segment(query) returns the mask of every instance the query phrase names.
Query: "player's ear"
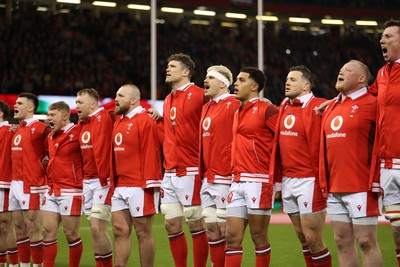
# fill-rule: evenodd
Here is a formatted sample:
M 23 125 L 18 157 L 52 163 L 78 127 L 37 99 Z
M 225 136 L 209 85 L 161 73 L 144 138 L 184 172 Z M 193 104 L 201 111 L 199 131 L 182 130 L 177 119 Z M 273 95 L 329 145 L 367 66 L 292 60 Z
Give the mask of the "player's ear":
M 252 87 L 251 91 L 256 92 L 257 91 L 258 93 L 259 84 L 254 82 L 252 86 Z
M 69 120 L 69 114 L 67 112 L 63 112 L 63 120 L 65 121 Z

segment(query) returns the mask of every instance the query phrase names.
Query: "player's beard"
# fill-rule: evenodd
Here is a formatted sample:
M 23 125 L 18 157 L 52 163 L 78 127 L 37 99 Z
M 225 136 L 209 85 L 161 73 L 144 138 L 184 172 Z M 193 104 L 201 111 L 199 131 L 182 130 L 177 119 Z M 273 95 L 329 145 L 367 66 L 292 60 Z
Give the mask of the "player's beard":
M 116 106 L 115 113 L 117 115 L 119 115 L 124 114 L 124 115 L 128 112 L 129 108 L 130 107 L 124 106 L 118 105 L 120 106 Z

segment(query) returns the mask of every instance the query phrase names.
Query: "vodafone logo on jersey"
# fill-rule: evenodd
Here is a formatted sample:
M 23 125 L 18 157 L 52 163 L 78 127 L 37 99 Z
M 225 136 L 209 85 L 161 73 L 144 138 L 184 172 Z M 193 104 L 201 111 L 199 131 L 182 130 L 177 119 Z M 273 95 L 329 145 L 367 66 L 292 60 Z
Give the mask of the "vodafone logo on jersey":
M 176 116 L 176 107 L 172 107 L 170 110 L 170 118 L 171 120 L 175 120 Z
M 211 119 L 212 118 L 208 117 L 204 119 L 202 125 L 203 128 L 206 132 L 210 127 L 211 123 Z
M 296 119 L 294 115 L 288 115 L 284 120 L 284 125 L 286 129 L 290 129 L 294 126 Z
M 338 131 L 341 127 L 343 123 L 343 117 L 341 116 L 337 116 L 332 120 L 330 125 L 332 130 L 334 131 Z
M 114 139 L 114 143 L 117 145 L 114 147 L 114 152 L 123 151 L 125 151 L 125 147 L 121 147 L 120 145 L 121 145 L 123 141 L 123 137 L 121 133 L 119 132 L 115 135 Z
M 18 146 L 20 143 L 22 139 L 21 135 L 19 133 L 14 139 L 13 143 L 14 143 L 15 146 Z
M 86 131 L 82 134 L 81 139 L 82 143 L 87 144 L 90 140 L 90 138 L 91 136 L 89 131 Z
M 121 133 L 117 133 L 114 138 L 114 141 L 117 146 L 120 146 L 123 140 L 122 134 Z

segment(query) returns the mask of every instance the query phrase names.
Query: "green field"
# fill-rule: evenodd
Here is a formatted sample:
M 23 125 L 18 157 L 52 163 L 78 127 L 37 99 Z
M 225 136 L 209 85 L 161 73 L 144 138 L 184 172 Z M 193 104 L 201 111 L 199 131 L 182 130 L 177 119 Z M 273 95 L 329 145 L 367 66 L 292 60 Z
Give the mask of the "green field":
M 271 225 L 269 230 L 270 240 L 272 250 L 271 259 L 271 266 L 287 267 L 296 266 L 305 266 L 301 251 L 301 247 L 296 237 L 292 225 Z M 172 257 L 170 253 L 166 232 L 163 226 L 163 219 L 161 215 L 156 215 L 153 229 L 153 233 L 156 241 L 156 253 L 155 266 L 169 267 L 174 266 Z M 378 234 L 379 242 L 383 257 L 383 262 L 385 267 L 392 267 L 397 266 L 395 255 L 395 249 L 389 225 L 382 225 L 378 227 Z M 81 232 L 84 248 L 81 262 L 81 266 L 95 266 L 89 228 L 87 223 L 86 218 L 82 218 Z M 68 246 L 65 237 L 60 228 L 59 237 L 59 248 L 56 265 L 58 267 L 68 267 Z M 255 266 L 254 255 L 254 247 L 248 233 L 247 232 L 243 245 L 244 252 L 242 266 Z M 325 229 L 324 239 L 333 257 L 333 266 L 338 266 L 337 261 L 337 252 L 333 237 L 331 226 L 327 225 Z M 132 235 L 132 253 L 130 257 L 128 266 L 140 266 L 138 255 L 138 249 L 136 237 Z M 191 252 L 191 240 L 188 229 L 185 228 L 189 249 L 188 266 L 193 266 Z M 110 234 L 112 237 L 111 226 L 110 228 Z M 209 262 L 207 266 L 212 266 Z

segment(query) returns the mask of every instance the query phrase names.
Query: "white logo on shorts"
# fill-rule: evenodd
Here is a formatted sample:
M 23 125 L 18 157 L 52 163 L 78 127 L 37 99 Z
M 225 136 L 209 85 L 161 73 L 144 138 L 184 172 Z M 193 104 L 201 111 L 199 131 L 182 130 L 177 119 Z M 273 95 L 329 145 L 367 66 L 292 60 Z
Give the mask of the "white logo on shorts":
M 116 145 L 118 146 L 121 145 L 121 144 L 123 140 L 122 134 L 121 133 L 117 133 L 115 136 L 114 140 Z
M 284 120 L 284 125 L 286 129 L 290 129 L 294 126 L 295 122 L 296 119 L 294 115 L 288 115 Z
M 176 107 L 172 107 L 170 110 L 170 116 L 171 120 L 175 120 L 176 116 Z
M 211 123 L 211 119 L 212 118 L 208 117 L 204 119 L 202 125 L 203 128 L 206 132 L 210 127 Z
M 86 131 L 82 134 L 81 139 L 82 143 L 87 144 L 90 140 L 90 138 L 91 136 L 89 131 Z
M 337 116 L 332 120 L 330 125 L 332 130 L 334 131 L 338 131 L 341 127 L 343 123 L 343 119 L 342 116 Z
M 17 146 L 20 144 L 22 138 L 20 134 L 18 134 L 14 139 L 14 145 Z

